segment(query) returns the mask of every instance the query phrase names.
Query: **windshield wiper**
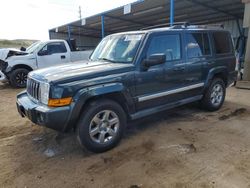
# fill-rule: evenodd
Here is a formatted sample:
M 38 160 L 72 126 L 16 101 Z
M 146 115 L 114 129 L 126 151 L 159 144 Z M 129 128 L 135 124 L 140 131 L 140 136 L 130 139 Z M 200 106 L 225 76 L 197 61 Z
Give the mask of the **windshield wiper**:
M 98 58 L 98 60 L 102 60 L 110 62 L 115 63 L 115 61 L 105 58 Z

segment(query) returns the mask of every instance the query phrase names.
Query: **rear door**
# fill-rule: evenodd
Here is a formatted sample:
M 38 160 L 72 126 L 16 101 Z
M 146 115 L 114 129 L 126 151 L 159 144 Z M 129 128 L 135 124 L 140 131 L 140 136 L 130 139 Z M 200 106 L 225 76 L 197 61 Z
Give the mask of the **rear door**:
M 38 68 L 44 68 L 46 67 L 58 65 L 69 62 L 70 60 L 70 56 L 69 58 L 70 53 L 68 52 L 64 42 L 51 42 L 47 44 L 39 51 L 37 56 Z
M 190 89 L 187 93 L 187 97 L 190 97 L 201 94 L 202 90 L 201 89 L 204 85 L 207 75 L 207 70 L 206 66 L 214 62 L 213 60 L 210 42 L 209 36 L 207 32 L 193 31 L 192 32 L 188 31 L 185 35 L 186 45 L 186 54 L 187 70 L 186 77 L 185 81 L 187 86 L 193 87 L 195 89 Z

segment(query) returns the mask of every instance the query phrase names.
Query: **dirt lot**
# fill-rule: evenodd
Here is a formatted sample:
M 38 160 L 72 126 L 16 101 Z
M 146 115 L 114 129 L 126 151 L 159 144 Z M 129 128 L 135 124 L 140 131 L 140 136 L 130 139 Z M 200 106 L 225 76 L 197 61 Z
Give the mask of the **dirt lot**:
M 195 105 L 190 105 L 156 115 L 147 118 L 130 124 L 120 145 L 111 151 L 101 154 L 93 154 L 80 150 L 73 133 L 63 135 L 48 129 L 33 125 L 26 119 L 20 118 L 16 111 L 15 104 L 15 97 L 20 90 L 13 89 L 6 85 L 0 85 L 0 187 L 97 187 L 123 187 L 127 188 L 150 187 L 216 187 L 220 188 L 239 187 L 250 187 L 250 91 L 232 88 L 228 90 L 226 101 L 222 109 L 218 112 L 210 113 L 199 110 Z

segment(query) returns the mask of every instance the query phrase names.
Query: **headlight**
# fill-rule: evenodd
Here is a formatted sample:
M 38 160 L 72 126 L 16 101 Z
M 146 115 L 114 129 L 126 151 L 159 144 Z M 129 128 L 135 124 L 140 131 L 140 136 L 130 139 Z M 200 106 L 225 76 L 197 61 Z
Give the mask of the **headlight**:
M 41 82 L 40 85 L 40 100 L 42 103 L 47 105 L 48 104 L 49 96 L 50 85 L 47 83 Z

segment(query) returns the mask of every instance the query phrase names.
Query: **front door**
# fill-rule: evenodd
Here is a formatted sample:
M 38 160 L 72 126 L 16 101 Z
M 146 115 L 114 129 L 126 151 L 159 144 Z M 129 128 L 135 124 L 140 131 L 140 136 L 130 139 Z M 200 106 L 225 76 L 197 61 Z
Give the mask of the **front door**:
M 67 53 L 67 50 L 65 44 L 62 42 L 51 42 L 47 44 L 38 52 L 37 58 L 38 68 L 44 68 L 46 67 L 58 65 L 69 62 L 70 60 L 69 53 Z
M 182 96 L 174 93 L 175 89 L 185 86 L 185 82 L 182 81 L 185 79 L 186 66 L 183 60 L 184 59 L 182 53 L 183 49 L 181 44 L 182 38 L 182 33 L 173 33 L 167 32 L 159 34 L 152 34 L 149 38 L 145 48 L 146 49 L 141 56 L 147 58 L 154 54 L 166 54 L 166 62 L 160 65 L 156 65 L 148 68 L 148 70 L 141 70 L 137 72 L 136 77 L 136 84 L 137 110 L 140 110 L 166 104 L 169 103 L 174 102 L 182 98 Z

